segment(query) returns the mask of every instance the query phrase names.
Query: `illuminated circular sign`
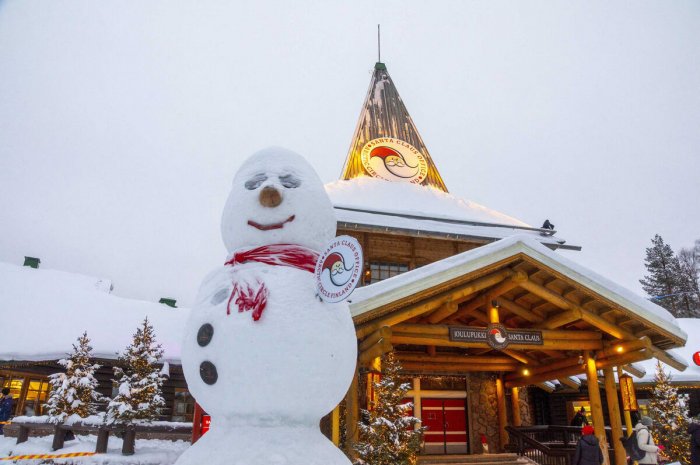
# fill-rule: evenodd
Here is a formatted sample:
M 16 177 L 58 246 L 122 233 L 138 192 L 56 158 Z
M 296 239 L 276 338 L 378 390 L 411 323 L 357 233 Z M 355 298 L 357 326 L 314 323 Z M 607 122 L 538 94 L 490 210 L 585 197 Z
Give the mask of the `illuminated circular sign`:
M 394 138 L 377 138 L 366 143 L 361 151 L 361 160 L 365 169 L 371 176 L 389 181 L 407 182 L 417 184 L 421 183 L 426 178 L 428 171 L 428 165 L 426 159 L 417 149 L 407 142 Z
M 327 302 L 338 302 L 347 298 L 353 291 L 359 282 L 362 270 L 363 258 L 362 248 L 357 240 L 350 236 L 337 236 L 325 247 L 316 264 L 315 271 L 315 276 L 318 294 L 321 299 Z
M 495 349 L 500 350 L 504 349 L 509 345 L 508 334 L 506 328 L 502 325 L 498 323 L 492 323 L 487 326 L 487 343 Z

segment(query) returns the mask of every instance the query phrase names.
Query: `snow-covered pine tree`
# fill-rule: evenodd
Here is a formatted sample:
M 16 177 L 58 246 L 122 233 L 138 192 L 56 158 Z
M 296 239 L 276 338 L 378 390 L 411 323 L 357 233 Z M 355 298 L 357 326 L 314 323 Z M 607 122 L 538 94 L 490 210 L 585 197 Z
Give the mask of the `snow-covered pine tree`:
M 648 273 L 640 282 L 644 290 L 653 300 L 657 304 L 667 309 L 676 317 L 690 316 L 690 311 L 682 308 L 679 296 L 675 294 L 679 292 L 681 282 L 680 273 L 680 264 L 671 247 L 663 241 L 662 237 L 657 234 L 652 240 L 652 246 L 646 249 L 645 267 Z
M 361 464 L 370 465 L 412 465 L 416 462 L 422 439 L 423 428 L 414 429 L 419 420 L 408 414 L 412 408 L 410 404 L 401 404 L 411 385 L 400 382 L 400 365 L 393 353 L 389 353 L 382 357 L 381 366 L 382 370 L 380 382 L 374 383 L 376 399 L 372 404 L 372 410 L 363 410 L 363 416 L 369 420 L 359 422 L 360 439 L 354 447 L 358 454 L 358 460 Z
M 97 383 L 94 372 L 101 366 L 95 363 L 90 363 L 92 347 L 86 331 L 78 339 L 78 344 L 73 344 L 73 353 L 58 361 L 58 364 L 65 368 L 65 372 L 52 374 L 48 379 L 51 386 L 51 393 L 47 402 L 49 420 L 54 423 L 59 423 L 63 422 L 72 415 L 76 415 L 82 418 L 88 417 L 96 412 L 96 403 L 108 400 L 95 390 Z
M 650 428 L 656 444 L 663 444 L 666 448 L 664 454 L 670 457 L 672 461 L 680 461 L 686 464 L 690 463 L 690 445 L 687 430 L 689 419 L 688 415 L 687 396 L 679 395 L 677 389 L 670 384 L 671 376 L 663 370 L 661 363 L 657 361 L 657 366 L 651 400 L 649 406 L 650 415 L 654 421 L 654 427 Z
M 153 420 L 157 418 L 165 404 L 161 392 L 164 376 L 156 365 L 163 353 L 161 346 L 156 343 L 154 330 L 147 317 L 133 336 L 133 341 L 126 349 L 124 354 L 119 357 L 117 365 L 114 369 L 114 385 L 118 392 L 108 405 L 107 414 L 107 423 L 130 423 L 136 420 Z

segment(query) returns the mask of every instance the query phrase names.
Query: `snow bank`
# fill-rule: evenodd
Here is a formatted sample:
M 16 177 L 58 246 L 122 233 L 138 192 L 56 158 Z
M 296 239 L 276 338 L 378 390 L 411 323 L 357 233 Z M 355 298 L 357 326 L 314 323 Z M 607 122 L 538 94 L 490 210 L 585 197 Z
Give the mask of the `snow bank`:
M 122 298 L 109 294 L 108 281 L 77 274 L 47 269 L 35 269 L 0 262 L 0 302 L 4 314 L 14 316 L 3 320 L 3 339 L 0 348 L 0 360 L 40 361 L 64 358 L 83 331 L 87 331 L 96 358 L 115 359 L 117 351 L 121 351 L 130 343 L 133 334 L 146 316 L 154 327 L 157 339 L 164 349 L 164 360 L 179 363 L 182 337 L 184 325 L 190 310 L 183 308 L 174 308 L 161 304 Z M 37 324 L 32 324 L 32 330 L 27 332 L 27 317 Z
M 171 465 L 190 445 L 189 441 L 174 441 L 150 439 L 136 439 L 135 454 L 130 456 L 121 455 L 122 440 L 110 435 L 108 453 L 85 457 L 54 459 L 50 463 L 67 465 Z M 53 452 L 51 447 L 53 436 L 33 437 L 26 442 L 16 445 L 16 438 L 0 436 L 0 458 L 15 455 L 72 453 L 79 452 L 94 452 L 96 445 L 96 435 L 78 435 L 75 440 L 67 441 L 64 448 Z M 27 463 L 39 463 L 39 460 L 27 461 Z

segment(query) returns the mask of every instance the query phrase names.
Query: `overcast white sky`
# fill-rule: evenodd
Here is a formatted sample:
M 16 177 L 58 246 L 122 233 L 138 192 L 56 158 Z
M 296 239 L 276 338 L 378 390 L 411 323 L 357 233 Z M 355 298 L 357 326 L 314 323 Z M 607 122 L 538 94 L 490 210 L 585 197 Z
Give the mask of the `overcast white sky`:
M 0 0 L 0 260 L 20 264 L 25 255 L 41 257 L 42 266 L 113 279 L 116 295 L 152 300 L 167 295 L 188 306 L 204 274 L 223 261 L 225 253 L 219 234 L 220 214 L 235 170 L 243 159 L 259 148 L 279 144 L 307 156 L 326 183 L 339 177 L 376 57 L 376 23 L 382 23 L 382 56 L 451 193 L 483 204 L 538 226 L 548 217 L 568 242 L 583 245 L 584 252 L 561 252 L 639 293 L 645 248 L 658 232 L 676 249 L 691 245 L 700 234 L 700 1 L 571 2 L 497 1 L 379 1 L 121 2 Z

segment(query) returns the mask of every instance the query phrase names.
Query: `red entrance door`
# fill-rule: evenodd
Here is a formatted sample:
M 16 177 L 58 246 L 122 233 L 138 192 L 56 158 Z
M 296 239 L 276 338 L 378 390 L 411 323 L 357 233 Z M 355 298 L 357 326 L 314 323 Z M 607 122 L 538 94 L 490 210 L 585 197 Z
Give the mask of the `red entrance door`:
M 421 405 L 422 426 L 426 428 L 424 436 L 425 440 L 425 454 L 452 454 L 467 453 L 467 419 L 465 407 L 465 399 L 428 399 L 422 398 Z

